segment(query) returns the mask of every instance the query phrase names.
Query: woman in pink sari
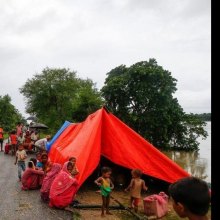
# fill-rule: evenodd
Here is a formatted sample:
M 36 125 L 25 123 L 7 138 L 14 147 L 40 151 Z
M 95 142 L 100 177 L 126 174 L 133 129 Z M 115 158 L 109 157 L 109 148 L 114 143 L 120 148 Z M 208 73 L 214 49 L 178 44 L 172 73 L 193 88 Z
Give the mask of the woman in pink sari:
M 44 176 L 44 171 L 40 170 L 36 170 L 34 165 L 33 161 L 29 161 L 28 163 L 28 167 L 24 172 L 21 179 L 22 185 L 22 189 L 25 190 L 39 189 L 41 186 L 42 180 L 43 174 Z
M 55 178 L 51 186 L 49 196 L 50 200 L 49 207 L 65 208 L 72 203 L 73 200 L 75 195 L 78 188 L 78 182 L 75 178 L 71 176 L 71 171 L 72 173 L 73 166 L 72 162 L 69 162 L 64 164 L 62 169 Z
M 42 186 L 40 191 L 41 193 L 41 199 L 46 202 L 49 201 L 49 194 L 51 186 L 52 183 L 55 178 L 60 171 L 62 167 L 61 164 L 55 163 L 53 163 L 53 164 L 50 171 L 47 172 L 43 180 Z

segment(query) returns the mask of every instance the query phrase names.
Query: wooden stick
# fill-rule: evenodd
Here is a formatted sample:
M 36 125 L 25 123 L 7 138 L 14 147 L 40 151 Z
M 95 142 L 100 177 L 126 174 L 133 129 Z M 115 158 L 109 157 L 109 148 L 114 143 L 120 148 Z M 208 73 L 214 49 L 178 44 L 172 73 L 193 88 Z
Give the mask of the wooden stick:
M 77 204 L 79 205 L 74 205 L 71 207 L 78 209 L 88 209 L 93 208 L 91 209 L 95 208 L 94 209 L 98 208 L 102 208 L 102 205 L 97 205 L 93 204 L 95 205 L 91 204 Z M 124 210 L 124 207 L 123 207 L 119 205 L 112 205 L 108 207 L 111 209 L 118 209 L 116 210 L 120 209 Z
M 136 217 L 136 219 L 141 220 L 147 220 L 149 219 L 145 216 L 143 217 L 132 211 L 130 208 L 126 207 L 120 202 L 112 196 L 110 196 L 113 200 L 121 206 L 127 211 L 131 213 L 132 215 Z

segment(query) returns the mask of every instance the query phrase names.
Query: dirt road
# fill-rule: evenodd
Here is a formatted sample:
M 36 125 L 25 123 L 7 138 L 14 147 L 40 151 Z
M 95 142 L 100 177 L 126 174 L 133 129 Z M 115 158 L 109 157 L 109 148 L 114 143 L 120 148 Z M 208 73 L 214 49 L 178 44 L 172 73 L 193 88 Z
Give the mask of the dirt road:
M 80 214 L 76 217 L 73 213 L 67 211 L 51 208 L 45 203 L 41 199 L 39 190 L 25 191 L 21 190 L 21 182 L 18 181 L 17 166 L 18 165 L 14 165 L 15 160 L 15 156 L 8 155 L 3 152 L 0 152 L 0 220 L 37 220 L 41 219 L 46 220 L 74 220 L 78 219 L 87 220 L 97 220 L 102 219 L 100 216 L 100 210 L 76 210 Z M 77 197 L 83 202 L 87 202 L 91 203 L 95 201 L 98 204 L 100 204 L 100 196 L 95 195 L 95 192 L 79 192 Z M 106 216 L 105 220 L 117 220 L 122 219 L 117 216 L 113 215 L 114 216 Z M 29 154 L 26 161 L 35 156 L 34 154 Z
M 17 165 L 14 165 L 15 157 L 13 156 L 4 154 L 4 152 L 0 152 L 0 220 L 37 220 L 41 219 L 50 220 L 68 220 L 73 219 L 73 214 L 69 212 L 63 210 L 53 209 L 49 208 L 47 204 L 43 203 L 40 198 L 40 194 L 39 190 L 25 191 L 21 191 L 21 184 L 18 180 L 17 173 Z M 29 158 L 35 155 L 28 155 Z

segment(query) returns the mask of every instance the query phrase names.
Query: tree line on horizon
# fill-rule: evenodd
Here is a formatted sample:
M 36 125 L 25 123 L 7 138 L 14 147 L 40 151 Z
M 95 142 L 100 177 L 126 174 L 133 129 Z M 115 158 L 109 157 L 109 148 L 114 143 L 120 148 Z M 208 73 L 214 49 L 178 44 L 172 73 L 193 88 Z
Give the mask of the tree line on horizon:
M 211 121 L 211 113 L 201 113 L 199 114 L 193 114 L 194 116 L 199 118 L 204 121 Z
M 204 119 L 211 115 L 204 113 L 203 115 L 195 114 L 186 114 L 183 109 L 179 104 L 177 99 L 172 96 L 177 91 L 176 84 L 177 80 L 173 78 L 170 72 L 157 64 L 156 59 L 149 59 L 149 61 L 144 61 L 136 63 L 128 67 L 121 65 L 108 72 L 104 85 L 100 91 L 96 88 L 96 84 L 90 79 L 82 79 L 77 76 L 75 71 L 64 68 L 50 68 L 46 67 L 41 73 L 36 74 L 23 85 L 19 90 L 21 94 L 25 97 L 26 112 L 37 117 L 39 121 L 48 125 L 51 133 L 55 134 L 65 121 L 76 122 L 82 122 L 90 114 L 101 108 L 104 105 L 115 115 L 156 147 L 162 149 L 198 150 L 199 144 L 197 138 L 201 135 L 204 139 L 208 135 L 204 128 L 206 124 Z M 17 121 L 25 120 L 22 116 L 11 103 L 11 98 L 8 95 L 0 97 L 0 125 L 9 130 L 14 126 Z M 7 104 L 11 108 L 4 108 L 1 103 Z M 6 111 L 8 117 L 12 118 L 11 120 L 5 119 Z

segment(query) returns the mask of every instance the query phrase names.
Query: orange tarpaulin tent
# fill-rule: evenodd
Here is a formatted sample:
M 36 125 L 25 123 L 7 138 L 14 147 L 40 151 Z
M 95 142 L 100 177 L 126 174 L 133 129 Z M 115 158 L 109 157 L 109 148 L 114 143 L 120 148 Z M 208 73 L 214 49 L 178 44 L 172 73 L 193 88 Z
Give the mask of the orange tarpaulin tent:
M 130 169 L 138 168 L 145 174 L 165 181 L 171 183 L 183 177 L 189 176 L 189 174 L 174 162 L 158 150 L 151 144 L 115 116 L 103 108 L 88 116 L 84 122 L 76 124 L 69 124 L 56 139 L 51 146 L 49 153 L 49 157 L 51 161 L 63 164 L 69 157 L 73 156 L 77 158 L 77 162 L 76 164 L 80 172 L 78 178 L 79 184 L 80 186 L 95 169 L 99 163 L 101 155 L 105 157 L 114 163 Z

